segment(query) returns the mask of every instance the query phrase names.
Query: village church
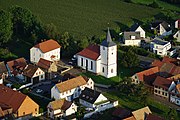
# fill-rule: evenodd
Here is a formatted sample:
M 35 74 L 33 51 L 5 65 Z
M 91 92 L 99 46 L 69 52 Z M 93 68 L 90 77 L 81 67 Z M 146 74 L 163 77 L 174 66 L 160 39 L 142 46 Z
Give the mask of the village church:
M 116 43 L 113 42 L 110 34 L 109 27 L 106 35 L 106 39 L 99 45 L 94 44 L 90 45 L 89 46 L 78 53 L 77 54 L 77 65 L 82 68 L 87 70 L 88 71 L 101 75 L 107 78 L 108 78 L 112 77 L 117 76 L 117 47 Z

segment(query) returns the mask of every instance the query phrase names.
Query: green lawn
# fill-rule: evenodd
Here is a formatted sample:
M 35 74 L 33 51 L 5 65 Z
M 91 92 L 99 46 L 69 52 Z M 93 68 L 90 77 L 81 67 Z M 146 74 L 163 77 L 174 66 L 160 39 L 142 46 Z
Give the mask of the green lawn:
M 0 9 L 7 9 L 11 6 L 14 5 L 18 5 L 29 9 L 35 14 L 45 23 L 53 23 L 57 26 L 59 31 L 63 32 L 67 31 L 76 36 L 88 36 L 99 35 L 97 36 L 105 35 L 104 31 L 109 25 L 109 27 L 114 29 L 118 29 L 120 24 L 126 24 L 128 25 L 134 21 L 131 19 L 136 19 L 141 20 L 149 18 L 159 13 L 161 11 L 158 9 L 156 9 L 141 5 L 131 3 L 127 3 L 119 0 L 68 0 L 1 0 L 0 3 Z
M 119 101 L 119 105 L 124 108 L 128 109 L 132 111 L 139 109 L 145 106 L 139 103 L 136 103 L 139 101 L 137 101 L 131 96 L 126 95 L 117 91 L 118 92 L 114 92 L 102 93 L 106 96 L 112 99 L 118 100 Z M 169 107 L 162 104 L 161 103 L 151 99 L 152 98 L 148 98 L 147 103 L 147 107 L 148 105 L 153 114 L 155 114 L 163 117 L 167 119 L 167 114 L 170 110 L 170 108 Z M 101 120 L 106 120 L 111 118 L 113 116 L 109 116 L 109 117 L 108 119 L 106 115 L 102 115 L 104 116 L 101 116 Z M 180 116 L 180 114 L 177 114 L 177 116 L 175 116 L 175 120 L 179 120 L 178 119 Z

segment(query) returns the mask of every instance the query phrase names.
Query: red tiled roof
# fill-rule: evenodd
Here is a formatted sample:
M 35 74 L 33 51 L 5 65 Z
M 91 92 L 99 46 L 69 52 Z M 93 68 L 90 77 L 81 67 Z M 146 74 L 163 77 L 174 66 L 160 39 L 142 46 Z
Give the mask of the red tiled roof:
M 164 120 L 164 119 L 156 115 L 154 115 L 150 113 L 151 114 L 148 114 L 145 120 Z
M 146 76 L 145 78 L 146 75 L 147 77 L 157 73 L 159 72 L 158 67 L 154 67 L 152 68 L 151 68 L 147 70 L 140 72 L 136 73 L 136 74 L 138 77 L 140 81 L 145 81 Z
M 38 66 L 45 69 L 49 69 L 52 63 L 52 61 L 49 61 L 42 58 L 41 57 L 37 64 L 37 66 Z
M 161 67 L 163 64 L 164 63 L 159 60 L 154 60 L 151 65 L 152 67 L 156 67 L 161 68 Z
M 50 40 L 45 41 L 38 44 L 33 47 L 35 47 L 40 49 L 43 53 L 48 52 L 49 52 L 49 51 L 62 47 L 58 44 L 59 43 L 54 40 L 50 39 Z
M 28 77 L 32 78 L 38 69 L 38 66 L 37 66 L 30 64 L 29 64 L 25 69 L 23 73 L 23 75 Z
M 172 81 L 168 79 L 158 76 L 157 77 L 154 82 L 153 85 L 161 87 L 165 89 L 168 89 L 170 86 Z
M 25 99 L 26 97 L 27 96 L 17 91 L 15 91 L 3 85 L 0 85 L 0 103 L 2 103 L 7 104 L 7 105 L 12 107 L 13 108 L 13 112 L 17 112 L 17 111 Z
M 168 63 L 172 63 L 175 64 L 179 61 L 178 60 L 174 58 L 170 58 L 167 56 L 163 57 L 162 63 L 163 62 Z
M 26 67 L 27 64 L 25 59 L 23 58 L 20 58 L 7 62 L 7 64 L 12 72 L 14 69 L 14 68 L 18 68 L 22 70 Z
M 180 94 L 180 84 L 177 84 L 176 87 L 177 90 Z
M 87 58 L 94 60 L 97 60 L 100 55 L 100 46 L 96 45 L 89 45 L 89 46 L 78 53 L 76 54 Z

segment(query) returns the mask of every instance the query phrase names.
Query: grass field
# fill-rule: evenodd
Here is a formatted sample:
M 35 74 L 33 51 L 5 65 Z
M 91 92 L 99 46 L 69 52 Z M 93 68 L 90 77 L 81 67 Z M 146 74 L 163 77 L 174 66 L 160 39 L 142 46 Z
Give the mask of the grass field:
M 104 31 L 108 26 L 114 29 L 118 29 L 119 24 L 130 24 L 133 20 L 131 19 L 136 19 L 140 20 L 154 16 L 154 15 L 159 13 L 161 11 L 158 9 L 154 9 L 146 6 L 130 3 L 123 2 L 119 0 L 1 0 L 0 3 L 0 9 L 7 9 L 13 5 L 18 5 L 29 9 L 35 14 L 40 17 L 41 21 L 47 24 L 49 23 L 53 23 L 57 26 L 61 33 L 67 31 L 76 36 L 86 36 L 99 35 L 97 36 L 105 35 Z

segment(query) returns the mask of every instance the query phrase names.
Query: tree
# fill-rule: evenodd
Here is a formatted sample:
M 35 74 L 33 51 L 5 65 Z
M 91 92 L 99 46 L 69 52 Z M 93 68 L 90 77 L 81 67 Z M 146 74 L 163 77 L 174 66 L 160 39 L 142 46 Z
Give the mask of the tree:
M 78 40 L 78 45 L 80 49 L 82 49 L 86 48 L 89 44 L 88 38 L 86 37 L 81 40 Z
M 79 106 L 76 113 L 74 114 L 76 114 L 76 118 L 79 120 L 83 119 L 85 112 L 85 108 L 81 106 Z
M 127 52 L 123 53 L 122 62 L 120 63 L 126 67 L 130 68 L 135 67 L 139 65 L 139 60 L 137 55 L 136 55 L 130 48 Z
M 7 43 L 11 38 L 13 31 L 12 32 L 12 27 L 13 27 L 11 14 L 9 12 L 2 10 L 0 12 L 0 46 L 1 46 L 5 43 Z
M 46 39 L 57 39 L 57 37 L 60 36 L 58 32 L 57 27 L 52 23 L 50 24 L 48 24 L 44 26 L 44 30 L 43 30 L 46 37 Z M 59 37 L 59 38 L 60 38 L 61 37 Z

